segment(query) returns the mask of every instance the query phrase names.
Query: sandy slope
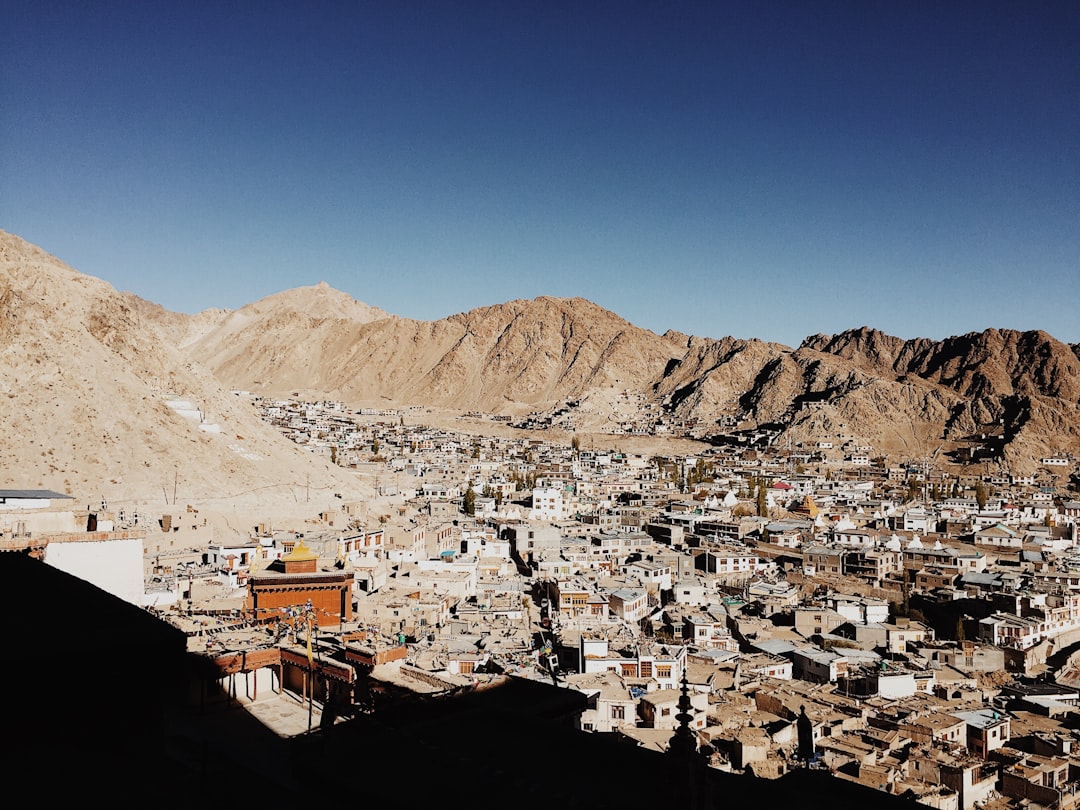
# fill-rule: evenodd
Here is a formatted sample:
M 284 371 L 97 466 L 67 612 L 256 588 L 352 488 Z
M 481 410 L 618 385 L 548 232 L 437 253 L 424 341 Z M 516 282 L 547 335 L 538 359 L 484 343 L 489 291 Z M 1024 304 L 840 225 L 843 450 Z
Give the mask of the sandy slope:
M 224 509 L 243 503 L 266 509 L 298 504 L 300 491 L 357 498 L 367 495 L 368 487 L 351 474 L 298 448 L 260 420 L 250 403 L 223 387 L 211 374 L 189 360 L 145 312 L 102 280 L 84 275 L 15 236 L 0 231 L 0 431 L 4 439 L 4 462 L 0 467 L 0 488 L 51 488 L 74 496 L 77 502 L 164 506 L 192 502 Z M 185 400 L 191 407 L 178 409 L 168 404 Z

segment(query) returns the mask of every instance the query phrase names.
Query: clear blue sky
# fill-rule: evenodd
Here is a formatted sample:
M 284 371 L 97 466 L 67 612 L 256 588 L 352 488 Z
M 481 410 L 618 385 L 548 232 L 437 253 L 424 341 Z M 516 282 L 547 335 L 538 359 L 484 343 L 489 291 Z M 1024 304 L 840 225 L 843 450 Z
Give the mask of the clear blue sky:
M 868 325 L 901 337 L 943 337 L 992 327 L 1045 330 L 1068 343 L 1080 340 L 1080 2 L 828 2 L 413 2 L 48 2 L 8 0 L 0 24 L 0 224 L 86 272 L 179 312 L 242 305 L 274 292 L 321 281 L 398 315 L 432 320 L 483 305 L 542 295 L 586 297 L 646 329 L 799 343 L 808 334 Z

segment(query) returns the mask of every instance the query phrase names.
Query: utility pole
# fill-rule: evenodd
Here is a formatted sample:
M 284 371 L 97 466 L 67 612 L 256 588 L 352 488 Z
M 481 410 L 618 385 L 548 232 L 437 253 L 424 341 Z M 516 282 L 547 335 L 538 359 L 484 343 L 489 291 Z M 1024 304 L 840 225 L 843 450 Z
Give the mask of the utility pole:
M 308 733 L 310 734 L 312 726 L 313 700 L 314 686 L 315 686 L 312 649 L 312 617 L 310 611 L 305 614 L 305 623 L 307 631 L 308 682 Z

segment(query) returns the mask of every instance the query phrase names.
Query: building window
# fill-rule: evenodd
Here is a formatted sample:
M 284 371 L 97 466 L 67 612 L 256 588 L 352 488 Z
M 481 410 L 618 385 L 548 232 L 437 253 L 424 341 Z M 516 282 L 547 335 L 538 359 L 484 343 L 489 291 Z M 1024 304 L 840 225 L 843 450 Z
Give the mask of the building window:
M 658 665 L 656 668 L 656 677 L 662 679 L 667 679 L 671 677 L 672 671 L 671 665 Z
M 472 674 L 474 670 L 474 662 L 470 661 L 460 661 L 459 664 L 459 674 Z
M 646 678 L 652 676 L 652 661 L 640 661 L 640 667 L 641 677 Z
M 622 705 L 611 705 L 611 718 L 614 720 L 621 720 L 625 719 L 625 707 Z

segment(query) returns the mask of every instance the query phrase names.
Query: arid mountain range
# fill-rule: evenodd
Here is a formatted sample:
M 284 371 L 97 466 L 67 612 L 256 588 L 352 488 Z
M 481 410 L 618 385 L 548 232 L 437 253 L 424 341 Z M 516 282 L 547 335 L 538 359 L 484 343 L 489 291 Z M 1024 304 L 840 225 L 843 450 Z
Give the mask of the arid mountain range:
M 897 461 L 929 457 L 943 461 L 967 455 L 971 436 L 994 435 L 1003 465 L 1014 472 L 1034 472 L 1043 456 L 1080 452 L 1080 346 L 1064 344 L 1046 333 L 991 329 L 941 340 L 895 338 L 869 328 L 809 337 L 797 348 L 756 340 L 716 339 L 647 331 L 584 299 L 538 298 L 488 306 L 429 323 L 391 315 L 322 284 L 281 292 L 234 311 L 212 309 L 192 316 L 174 313 L 78 272 L 14 235 L 0 232 L 0 395 L 8 404 L 0 413 L 7 458 L 0 486 L 70 489 L 119 481 L 168 496 L 178 476 L 197 481 L 200 494 L 272 491 L 303 485 L 323 491 L 348 486 L 347 474 L 295 448 L 260 421 L 234 390 L 343 400 L 353 406 L 419 406 L 515 415 L 556 410 L 571 416 L 576 431 L 597 434 L 643 410 L 695 427 L 695 435 L 708 441 L 736 429 L 777 428 L 784 446 L 848 436 Z M 177 416 L 176 398 L 196 404 L 202 420 Z

